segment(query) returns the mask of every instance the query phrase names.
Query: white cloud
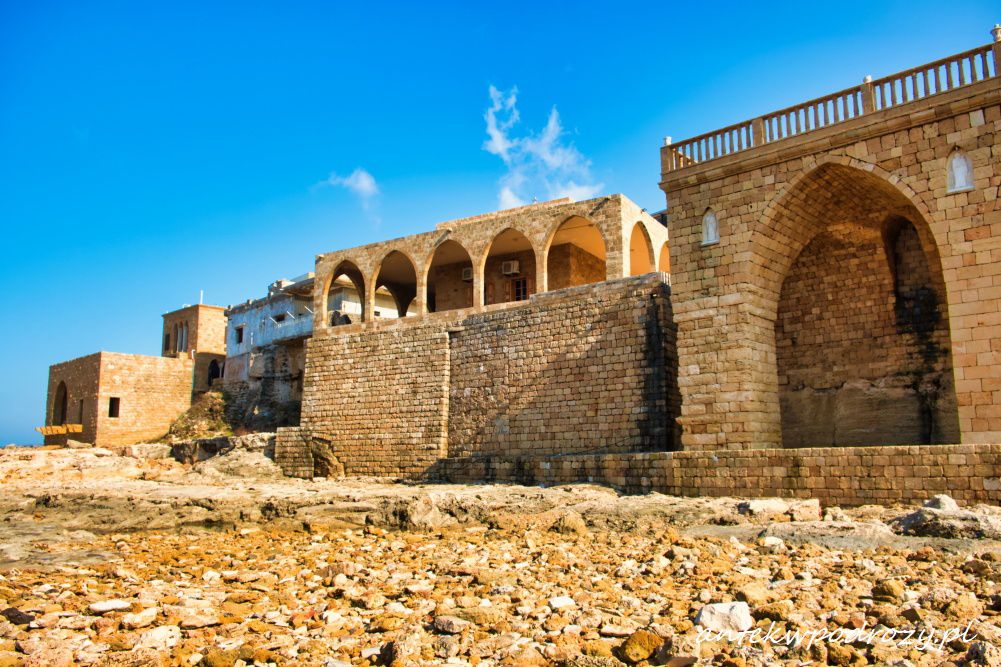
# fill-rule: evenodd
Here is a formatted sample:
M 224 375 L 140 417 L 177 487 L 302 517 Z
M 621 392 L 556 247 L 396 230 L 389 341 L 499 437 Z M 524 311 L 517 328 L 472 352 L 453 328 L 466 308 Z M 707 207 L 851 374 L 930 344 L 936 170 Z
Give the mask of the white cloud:
M 604 185 L 595 181 L 591 173 L 591 162 L 568 140 L 556 108 L 551 109 L 546 126 L 538 136 L 529 132 L 523 136 L 515 136 L 514 129 L 520 118 L 517 106 L 517 88 L 504 92 L 490 85 L 489 92 L 491 103 L 484 116 L 488 138 L 483 145 L 484 150 L 501 158 L 507 168 L 507 173 L 500 179 L 498 201 L 500 208 L 510 208 L 526 204 L 533 199 L 553 199 L 567 196 L 577 200 L 596 196 Z
M 331 173 L 324 184 L 336 187 L 344 187 L 352 192 L 361 199 L 363 204 L 367 204 L 372 198 L 379 194 L 379 189 L 375 179 L 368 171 L 358 166 L 350 175 L 343 177 L 335 173 Z

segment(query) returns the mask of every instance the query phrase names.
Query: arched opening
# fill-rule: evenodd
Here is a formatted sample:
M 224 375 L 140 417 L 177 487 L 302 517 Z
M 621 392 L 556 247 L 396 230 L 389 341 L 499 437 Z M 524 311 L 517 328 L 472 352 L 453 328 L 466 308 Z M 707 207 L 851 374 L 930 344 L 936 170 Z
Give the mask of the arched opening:
M 362 273 L 356 265 L 352 262 L 346 260 L 341 262 L 333 272 L 327 295 L 326 318 L 329 326 L 345 325 L 365 320 L 364 306 L 365 281 Z
M 222 377 L 222 369 L 220 364 L 217 359 L 212 359 L 209 364 L 208 369 L 208 386 L 211 387 L 214 380 Z
M 61 425 L 66 424 L 68 399 L 67 388 L 64 382 L 60 381 L 57 387 L 54 398 L 53 404 L 52 425 Z
M 782 441 L 785 447 L 958 443 L 959 433 L 946 300 L 938 252 L 922 215 L 901 192 L 874 174 L 842 165 L 824 164 L 802 180 L 788 193 L 769 224 L 776 240 L 792 251 L 760 268 L 778 290 L 774 331 Z
M 630 276 L 641 275 L 653 272 L 655 259 L 651 241 L 647 232 L 641 222 L 637 222 L 631 230 L 629 243 L 630 271 Z
M 715 212 L 711 209 L 707 209 L 703 215 L 702 224 L 702 238 L 701 242 L 703 246 L 710 245 L 718 243 L 720 239 L 718 218 Z
M 413 263 L 403 252 L 393 250 L 383 259 L 375 275 L 376 301 L 373 307 L 373 315 L 377 318 L 400 318 L 417 314 L 414 302 L 417 292 L 417 274 Z
M 473 307 L 473 265 L 470 255 L 462 245 L 452 240 L 447 240 L 437 246 L 434 252 L 428 269 L 427 280 L 427 297 L 428 312 L 434 312 Z
M 664 243 L 661 249 L 658 262 L 658 272 L 670 273 L 670 252 L 669 243 Z
M 534 250 L 528 238 L 520 232 L 512 228 L 507 228 L 498 234 L 493 240 L 484 261 L 484 304 L 488 305 L 492 304 L 526 300 L 535 292 L 536 271 Z
M 974 186 L 972 164 L 970 160 L 959 148 L 955 148 L 952 152 L 948 160 L 947 169 L 947 191 L 950 193 L 960 192 L 972 190 Z
M 607 277 L 605 240 L 596 224 L 582 217 L 574 216 L 561 223 L 553 235 L 546 252 L 546 262 L 548 282 L 547 289 L 553 290 L 602 281 Z

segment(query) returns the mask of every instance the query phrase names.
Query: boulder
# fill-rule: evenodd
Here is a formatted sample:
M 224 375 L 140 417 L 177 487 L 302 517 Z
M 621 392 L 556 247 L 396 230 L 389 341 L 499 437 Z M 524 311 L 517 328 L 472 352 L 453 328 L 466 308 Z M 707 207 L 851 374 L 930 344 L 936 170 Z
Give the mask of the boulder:
M 746 631 L 754 625 L 750 610 L 746 602 L 730 602 L 709 604 L 703 607 L 696 616 L 695 623 L 701 627 L 714 632 L 725 632 L 736 633 Z

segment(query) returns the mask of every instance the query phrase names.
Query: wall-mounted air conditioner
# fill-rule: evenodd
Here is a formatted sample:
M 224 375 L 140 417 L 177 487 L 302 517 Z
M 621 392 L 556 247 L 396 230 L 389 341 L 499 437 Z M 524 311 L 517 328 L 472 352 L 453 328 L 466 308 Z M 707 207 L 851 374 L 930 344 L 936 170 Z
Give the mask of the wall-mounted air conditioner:
M 466 282 L 473 282 L 473 267 L 463 267 L 461 274 L 461 279 Z
M 501 271 L 503 275 L 516 275 L 520 273 L 520 265 L 518 260 L 511 260 L 502 262 L 501 267 Z

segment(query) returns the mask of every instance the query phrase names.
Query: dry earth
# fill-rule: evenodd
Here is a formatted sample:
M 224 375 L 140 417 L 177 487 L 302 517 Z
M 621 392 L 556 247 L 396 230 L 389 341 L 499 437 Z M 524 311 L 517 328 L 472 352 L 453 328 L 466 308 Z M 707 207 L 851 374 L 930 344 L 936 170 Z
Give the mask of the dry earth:
M 304 481 L 285 479 L 266 455 L 267 441 L 249 436 L 225 453 L 188 466 L 169 459 L 136 458 L 98 449 L 46 450 L 8 447 L 0 453 L 0 667 L 27 665 L 473 665 L 843 665 L 1001 665 L 998 581 L 1001 570 L 1001 511 L 994 507 L 959 508 L 941 496 L 926 507 L 821 508 L 816 501 L 684 499 L 660 495 L 620 496 L 608 488 L 580 485 L 547 489 L 499 485 L 408 485 L 362 479 Z M 752 629 L 801 632 L 799 646 L 701 637 L 699 629 Z M 838 628 L 914 630 L 909 643 L 817 638 L 810 646 L 810 633 Z M 937 633 L 921 646 L 915 634 Z

